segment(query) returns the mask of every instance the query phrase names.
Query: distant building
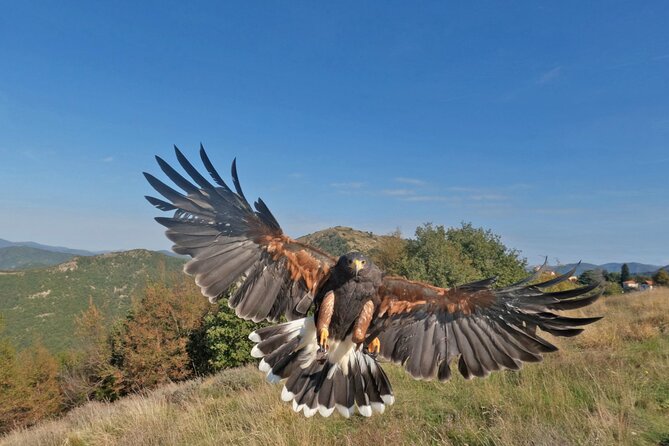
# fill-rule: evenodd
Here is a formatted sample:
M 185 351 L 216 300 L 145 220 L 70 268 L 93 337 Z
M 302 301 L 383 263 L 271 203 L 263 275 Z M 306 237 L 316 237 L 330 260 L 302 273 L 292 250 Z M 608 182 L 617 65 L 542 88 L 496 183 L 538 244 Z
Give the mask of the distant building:
M 651 290 L 653 289 L 655 285 L 653 281 L 651 280 L 647 280 L 643 282 L 645 283 L 640 284 L 639 287 L 640 290 Z
M 568 279 L 569 282 L 576 283 L 578 281 L 578 277 L 576 276 L 570 276 Z
M 640 289 L 640 287 L 638 283 L 634 280 L 629 280 L 622 283 L 624 292 L 625 291 L 635 291 Z
M 542 274 L 552 277 L 556 276 L 557 275 L 555 271 L 545 268 L 542 272 Z M 532 269 L 534 273 L 538 272 L 544 268 L 544 266 L 534 266 Z

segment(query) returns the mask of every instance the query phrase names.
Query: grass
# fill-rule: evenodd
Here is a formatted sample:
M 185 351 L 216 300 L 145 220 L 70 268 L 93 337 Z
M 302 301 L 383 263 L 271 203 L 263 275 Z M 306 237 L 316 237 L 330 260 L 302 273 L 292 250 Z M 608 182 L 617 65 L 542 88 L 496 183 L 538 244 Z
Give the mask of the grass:
M 90 403 L 69 413 L 65 417 L 12 433 L 0 440 L 1 445 L 221 445 L 373 444 L 377 445 L 422 444 L 471 445 L 589 445 L 594 444 L 669 445 L 669 289 L 649 292 L 606 298 L 582 312 L 590 315 L 603 314 L 607 317 L 588 329 L 580 337 L 555 340 L 562 349 L 539 364 L 529 364 L 519 372 L 498 372 L 483 380 L 466 381 L 458 377 L 446 383 L 415 381 L 398 366 L 384 365 L 394 386 L 397 402 L 383 414 L 367 419 L 357 416 L 349 420 L 340 417 L 304 419 L 279 400 L 280 386 L 265 383 L 263 375 L 253 367 L 231 369 L 208 378 L 169 385 L 152 392 L 131 396 L 112 404 Z

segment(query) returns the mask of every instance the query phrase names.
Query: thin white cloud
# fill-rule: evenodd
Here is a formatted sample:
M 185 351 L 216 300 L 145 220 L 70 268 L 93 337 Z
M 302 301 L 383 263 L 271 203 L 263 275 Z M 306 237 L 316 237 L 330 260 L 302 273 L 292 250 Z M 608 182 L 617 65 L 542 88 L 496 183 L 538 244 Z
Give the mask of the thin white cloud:
M 360 182 L 352 181 L 350 182 L 344 182 L 330 183 L 330 186 L 336 189 L 341 190 L 357 190 L 361 189 L 364 185 L 366 183 Z
M 399 183 L 408 184 L 418 186 L 423 186 L 427 184 L 425 181 L 419 179 L 404 177 L 396 177 L 394 180 Z
M 361 181 L 347 181 L 349 182 L 335 183 L 330 183 L 330 187 L 334 190 L 339 194 L 348 195 L 356 194 L 360 194 L 364 193 L 364 188 L 365 184 Z
M 507 190 L 512 190 L 510 191 L 517 190 L 528 190 L 533 188 L 534 187 L 530 184 L 524 183 L 515 183 L 504 188 Z
M 470 187 L 466 187 L 454 186 L 453 187 L 449 187 L 445 188 L 449 191 L 454 192 L 474 192 L 480 190 L 475 188 Z
M 401 198 L 402 201 L 413 202 L 445 202 L 450 201 L 448 202 L 458 201 L 458 198 L 440 195 L 415 195 Z
M 506 200 L 509 198 L 507 196 L 499 194 L 476 194 L 478 195 L 473 195 L 469 196 L 469 199 L 477 201 L 501 201 Z
M 542 74 L 537 81 L 537 84 L 544 85 L 552 82 L 558 78 L 561 74 L 562 69 L 561 65 L 556 67 L 543 73 Z
M 383 196 L 384 195 L 396 197 L 404 197 L 414 195 L 417 193 L 415 191 L 408 189 L 387 189 L 382 191 Z
M 102 159 L 102 161 L 106 163 L 109 163 L 113 161 L 115 159 L 111 156 L 109 156 Z
M 38 156 L 31 150 L 23 150 L 22 152 L 24 156 L 32 160 L 37 160 L 38 158 Z

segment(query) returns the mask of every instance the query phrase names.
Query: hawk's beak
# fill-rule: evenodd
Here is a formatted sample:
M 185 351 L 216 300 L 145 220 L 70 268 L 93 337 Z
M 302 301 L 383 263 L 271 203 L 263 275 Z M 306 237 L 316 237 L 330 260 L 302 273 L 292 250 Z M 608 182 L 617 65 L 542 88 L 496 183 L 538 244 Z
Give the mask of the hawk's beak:
M 354 263 L 354 267 L 355 275 L 358 276 L 359 271 L 363 269 L 364 267 L 364 266 L 361 260 L 356 259 L 353 263 Z

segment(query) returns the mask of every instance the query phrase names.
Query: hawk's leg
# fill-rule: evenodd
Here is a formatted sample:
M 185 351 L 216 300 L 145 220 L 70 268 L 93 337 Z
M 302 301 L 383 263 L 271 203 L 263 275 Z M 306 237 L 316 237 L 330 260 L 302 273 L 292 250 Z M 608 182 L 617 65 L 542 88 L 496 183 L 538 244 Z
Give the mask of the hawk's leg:
M 374 314 L 375 308 L 374 304 L 372 300 L 368 300 L 364 305 L 354 325 L 352 337 L 352 341 L 357 344 L 363 343 L 366 338 L 368 329 Z
M 328 351 L 329 345 L 328 339 L 329 335 L 329 327 L 334 309 L 335 295 L 331 290 L 325 296 L 319 308 L 317 319 L 317 340 L 319 347 L 319 352 L 324 353 Z

